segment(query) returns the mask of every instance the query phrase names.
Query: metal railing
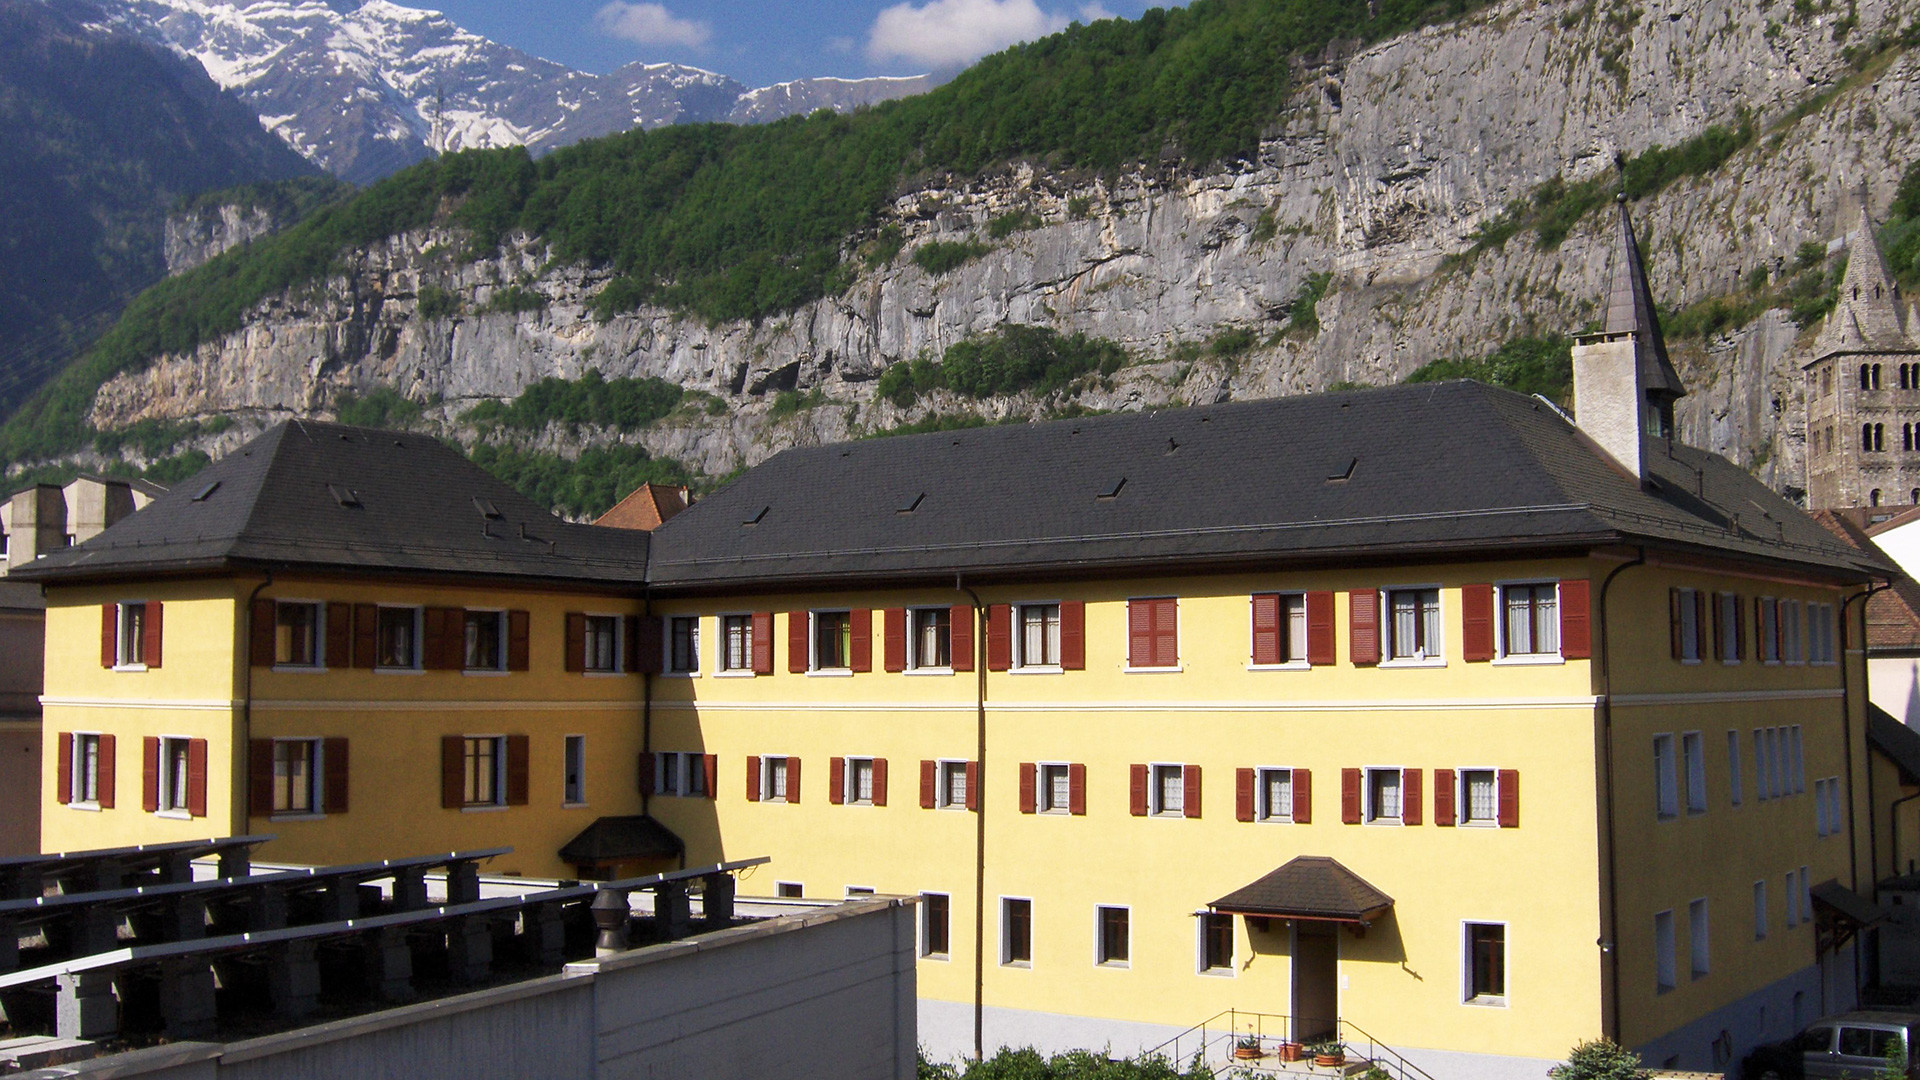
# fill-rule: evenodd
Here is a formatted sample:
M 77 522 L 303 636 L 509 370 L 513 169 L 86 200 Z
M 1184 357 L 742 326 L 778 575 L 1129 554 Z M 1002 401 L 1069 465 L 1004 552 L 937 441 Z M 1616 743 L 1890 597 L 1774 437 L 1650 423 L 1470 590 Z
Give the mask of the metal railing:
M 1383 1074 L 1391 1080 L 1434 1080 L 1431 1075 L 1357 1025 L 1343 1019 L 1313 1019 L 1228 1009 L 1147 1051 L 1144 1056 L 1161 1056 L 1178 1065 L 1196 1061 L 1213 1070 L 1230 1069 L 1237 1075 L 1343 1075 L 1356 1064 L 1364 1063 L 1379 1071 L 1361 1074 L 1377 1077 Z M 1347 1063 L 1337 1069 L 1312 1066 L 1310 1055 L 1291 1062 L 1283 1059 L 1282 1044 L 1300 1047 L 1338 1042 Z M 1235 1054 L 1246 1041 L 1260 1056 L 1242 1057 Z

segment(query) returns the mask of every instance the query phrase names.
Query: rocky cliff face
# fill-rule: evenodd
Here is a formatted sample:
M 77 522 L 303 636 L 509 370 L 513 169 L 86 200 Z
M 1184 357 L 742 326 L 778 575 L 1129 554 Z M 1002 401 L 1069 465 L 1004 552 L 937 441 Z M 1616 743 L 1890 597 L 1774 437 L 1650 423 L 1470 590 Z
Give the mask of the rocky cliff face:
M 276 231 L 284 225 L 266 208 L 228 204 L 191 210 L 168 215 L 163 241 L 167 274 L 174 275 L 201 265 L 227 250 Z
M 727 414 L 664 423 L 635 437 L 712 475 L 796 444 L 836 439 L 939 411 L 1040 415 L 1069 403 L 1021 397 L 974 403 L 939 394 L 904 411 L 877 397 L 872 382 L 887 367 L 1012 321 L 1115 339 L 1144 360 L 1071 393 L 1086 408 L 1136 408 L 1314 391 L 1338 382 L 1391 382 L 1436 357 L 1480 354 L 1516 334 L 1573 332 L 1597 316 L 1613 247 L 1611 214 L 1590 214 L 1552 251 L 1526 232 L 1466 259 L 1476 229 L 1556 175 L 1575 182 L 1610 169 L 1614 156 L 1675 144 L 1749 109 L 1762 134 L 1709 177 L 1679 181 L 1636 206 L 1656 293 L 1672 308 L 1728 292 L 1756 269 L 1785 267 L 1801 244 L 1840 236 L 1842 193 L 1863 181 L 1880 207 L 1915 154 L 1920 60 L 1899 50 L 1859 71 L 1845 49 L 1910 24 L 1918 0 L 1866 0 L 1800 16 L 1784 4 L 1516 0 L 1454 26 L 1435 28 L 1349 55 L 1335 49 L 1302 65 L 1281 126 L 1249 166 L 1196 177 L 1131 176 L 1079 188 L 1032 168 L 902 197 L 893 209 L 907 246 L 889 265 L 866 272 L 847 293 L 763 323 L 708 324 L 650 308 L 597 324 L 584 307 L 606 276 L 586 267 L 544 268 L 540 247 L 523 241 L 487 263 L 447 263 L 448 237 L 415 233 L 364 253 L 330 282 L 264 303 L 244 331 L 110 382 L 96 398 L 95 423 L 114 428 L 147 417 L 236 416 L 228 441 L 288 413 L 324 413 L 344 395 L 389 384 L 448 420 L 477 398 L 511 396 L 545 375 L 657 375 L 726 399 Z M 1691 392 L 1679 409 L 1684 438 L 1743 462 L 1783 490 L 1803 483 L 1796 354 L 1805 336 L 1778 311 L 1736 331 L 1674 348 Z M 912 249 L 930 239 L 986 238 L 985 222 L 1016 210 L 1037 215 L 1041 225 L 994 242 L 989 253 L 939 278 L 912 265 Z M 528 274 L 549 303 L 538 313 L 478 314 L 497 289 Z M 1291 326 L 1286 315 L 1310 274 L 1332 275 L 1315 330 Z M 1231 361 L 1179 348 L 1233 328 L 1251 331 L 1262 344 Z M 422 319 L 415 297 L 429 283 L 461 296 L 463 313 Z M 772 407 L 780 390 L 809 392 L 800 410 Z M 559 448 L 578 436 L 552 429 L 537 442 Z

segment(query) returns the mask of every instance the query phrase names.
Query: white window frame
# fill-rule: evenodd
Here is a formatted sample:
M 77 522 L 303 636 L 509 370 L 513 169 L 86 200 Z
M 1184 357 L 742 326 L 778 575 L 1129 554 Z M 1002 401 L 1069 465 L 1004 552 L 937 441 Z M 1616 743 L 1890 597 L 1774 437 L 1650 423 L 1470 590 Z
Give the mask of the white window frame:
M 799 899 L 804 897 L 804 888 L 802 883 L 793 881 L 775 881 L 775 899 Z M 786 890 L 792 889 L 791 895 L 787 895 Z
M 1471 828 L 1500 828 L 1501 800 L 1498 768 L 1491 766 L 1468 766 L 1455 769 L 1455 819 L 1458 827 Z M 1491 776 L 1493 791 L 1493 813 L 1490 819 L 1483 820 L 1470 817 L 1469 773 L 1486 773 Z M 1477 923 L 1492 925 L 1485 920 L 1476 920 Z
M 791 777 L 790 761 L 796 755 L 786 754 L 761 755 L 761 802 L 778 803 L 790 803 Z M 783 775 L 782 779 L 787 788 L 786 792 L 778 795 L 774 794 L 774 764 L 777 760 L 782 763 Z
M 843 899 L 850 899 L 858 897 L 875 895 L 877 890 L 873 886 L 851 885 L 844 886 Z
M 586 736 L 582 734 L 568 734 L 563 737 L 563 807 L 583 807 L 588 805 L 586 790 Z
M 1689 928 L 1690 979 L 1696 981 L 1707 977 L 1711 971 L 1710 926 L 1710 914 L 1707 897 L 1700 897 L 1690 901 L 1688 906 Z
M 1663 994 L 1673 991 L 1677 986 L 1677 943 L 1673 909 L 1668 909 L 1654 913 L 1654 949 L 1656 965 L 1656 994 Z
M 1764 878 L 1754 881 L 1753 886 L 1754 941 L 1765 941 L 1769 934 L 1768 882 Z
M 1248 671 L 1289 671 L 1310 670 L 1312 666 L 1308 654 L 1310 630 L 1306 608 L 1307 592 L 1299 590 L 1282 590 L 1272 594 L 1278 597 L 1277 627 L 1278 643 L 1282 659 L 1277 663 L 1256 663 L 1249 656 Z M 1299 604 L 1301 631 L 1297 643 L 1293 638 L 1290 628 L 1292 622 L 1288 606 L 1296 600 Z M 1299 655 L 1297 659 L 1288 658 L 1289 651 L 1297 644 Z M 1253 644 L 1251 626 L 1249 630 L 1249 645 Z
M 99 731 L 76 731 L 71 733 L 73 741 L 72 758 L 70 764 L 70 807 L 90 811 L 100 811 L 98 786 L 100 757 L 103 751 L 100 741 L 104 733 Z M 83 740 L 90 740 L 94 748 L 95 770 L 92 798 L 82 797 L 85 790 L 85 755 L 83 751 Z
M 753 677 L 756 673 L 754 669 L 754 613 L 749 611 L 727 611 L 716 614 L 716 635 L 714 673 L 715 677 Z M 729 621 L 734 619 L 743 620 L 744 628 L 743 640 L 744 646 L 741 667 L 728 666 L 729 652 Z
M 1181 818 L 1186 817 L 1185 798 L 1185 772 L 1187 767 L 1184 763 L 1154 762 L 1148 765 L 1149 792 L 1148 807 L 1150 817 Z M 1169 809 L 1165 804 L 1161 781 L 1162 770 L 1172 769 L 1177 775 L 1181 801 L 1180 807 Z
M 1044 761 L 1035 763 L 1035 812 L 1040 814 L 1071 815 L 1072 779 L 1071 763 L 1062 761 Z M 1068 791 L 1066 802 L 1053 806 L 1051 785 L 1048 779 L 1049 770 L 1058 769 L 1066 776 Z
M 1495 664 L 1521 666 L 1565 663 L 1559 634 L 1563 621 L 1561 608 L 1562 598 L 1559 581 L 1529 578 L 1494 582 L 1495 657 Z M 1555 649 L 1550 652 L 1512 653 L 1509 648 L 1506 594 L 1509 588 L 1550 586 L 1554 589 Z
M 1012 604 L 1010 609 L 1012 648 L 1010 671 L 1014 673 L 1039 674 L 1053 674 L 1065 671 L 1057 654 L 1052 662 L 1030 662 L 1026 654 L 1024 611 L 1029 608 L 1053 608 L 1055 632 L 1054 636 L 1055 652 L 1059 652 L 1061 637 L 1064 631 L 1061 611 L 1062 601 L 1055 600 L 1030 600 Z
M 1837 636 L 1835 604 L 1821 602 L 1811 602 L 1807 605 L 1808 621 L 1808 662 L 1815 666 L 1837 666 Z
M 507 768 L 508 738 L 504 733 L 488 734 L 470 734 L 462 734 L 463 812 L 488 812 L 502 809 L 507 806 Z M 467 766 L 467 741 L 484 739 L 494 742 L 492 791 L 493 797 L 491 801 L 469 803 L 464 801 Z
M 327 624 L 327 603 L 318 599 L 286 597 L 274 599 L 275 638 L 274 645 L 275 658 L 271 666 L 273 672 L 299 674 L 325 672 L 329 667 L 329 659 L 326 654 Z M 301 606 L 314 609 L 314 664 L 284 663 L 277 660 L 277 633 L 279 608 L 283 606 Z
M 959 772 L 964 790 L 967 782 L 965 775 L 968 759 L 943 759 L 936 760 L 936 778 L 935 809 L 966 811 L 966 800 L 965 796 L 957 803 L 951 800 L 950 774 L 955 771 Z M 963 794 L 971 794 L 971 790 L 965 790 Z
M 852 663 L 853 657 L 851 608 L 832 608 L 812 609 L 808 610 L 808 676 L 840 677 L 853 675 Z M 846 662 L 843 666 L 824 667 L 819 663 L 818 650 L 821 615 L 844 615 L 849 629 Z
M 129 599 L 116 602 L 115 645 L 115 662 L 112 670 L 123 672 L 144 672 L 149 668 L 145 655 L 145 641 L 148 612 L 153 602 L 146 599 Z M 129 607 L 141 607 L 140 642 L 130 642 L 128 635 Z M 130 653 L 139 659 L 128 659 Z
M 1100 903 L 1095 905 L 1095 917 L 1093 929 L 1093 962 L 1096 969 L 1126 970 L 1131 967 L 1131 944 L 1133 923 L 1130 905 Z M 1116 910 L 1126 913 L 1126 958 L 1117 960 L 1106 958 L 1104 936 L 1105 911 Z
M 1034 961 L 1034 901 L 1032 897 L 1004 895 L 1000 897 L 1000 964 L 1004 967 L 1032 969 Z M 1012 957 L 1012 940 L 1010 935 L 1008 914 L 1012 903 L 1025 903 L 1027 912 L 1026 959 L 1018 961 Z
M 1273 766 L 1255 767 L 1255 823 L 1294 824 L 1295 769 L 1291 767 Z M 1274 773 L 1287 773 L 1288 800 L 1283 813 L 1275 813 L 1269 797 L 1268 776 Z
M 191 774 L 191 737 L 177 734 L 163 734 L 158 737 L 158 807 L 154 813 L 159 818 L 190 819 Z M 179 769 L 177 776 L 173 767 L 177 752 Z
M 919 925 L 918 959 L 948 963 L 952 959 L 953 908 L 951 895 L 947 893 L 931 892 L 920 892 L 920 918 L 916 920 Z M 932 948 L 932 909 L 927 899 L 937 896 L 946 901 L 946 921 L 947 951 L 935 952 Z
M 377 604 L 375 618 L 375 664 L 373 669 L 376 673 L 399 674 L 412 674 L 422 672 L 424 659 L 424 607 L 420 605 L 390 604 Z M 380 641 L 381 621 L 384 612 L 404 610 L 412 612 L 413 626 L 411 637 L 412 662 L 409 666 L 387 665 L 380 662 L 384 642 Z
M 1193 913 L 1196 932 L 1195 974 L 1203 977 L 1214 978 L 1237 978 L 1237 965 L 1239 954 L 1238 930 L 1232 915 L 1203 909 Z M 1226 965 L 1218 967 L 1209 967 L 1207 961 L 1208 933 L 1208 920 L 1213 917 L 1223 918 L 1227 920 L 1230 945 Z
M 1729 772 L 1729 783 L 1730 803 L 1734 808 L 1744 805 L 1744 780 L 1741 757 L 1741 733 L 1739 729 L 1729 729 L 1727 733 Z
M 308 810 L 300 810 L 272 808 L 268 819 L 276 821 L 322 820 L 326 815 L 324 772 L 324 739 L 308 737 L 287 737 L 271 739 L 275 751 L 273 762 L 276 803 L 278 794 L 278 748 L 284 744 L 306 744 L 309 748 L 310 764 Z
M 1690 816 L 1699 816 L 1708 811 L 1707 769 L 1703 731 L 1698 730 L 1681 732 L 1679 743 L 1683 784 L 1685 812 Z
M 665 615 L 662 624 L 660 668 L 663 675 L 679 678 L 697 678 L 703 671 L 703 621 L 700 615 Z M 691 656 L 693 666 L 689 668 L 676 667 L 674 661 L 674 622 L 686 619 L 692 623 Z
M 1390 826 L 1397 827 L 1404 825 L 1406 802 L 1405 775 L 1407 767 L 1395 766 L 1367 766 L 1362 769 L 1362 822 L 1366 825 Z M 1399 776 L 1398 788 L 1401 812 L 1391 818 L 1377 814 L 1374 804 L 1374 773 L 1392 772 Z
M 1448 614 L 1445 596 L 1447 591 L 1438 583 L 1406 584 L 1383 588 L 1379 592 L 1379 632 L 1382 655 L 1379 667 L 1446 667 L 1446 626 Z M 1393 598 L 1395 594 L 1408 592 L 1423 594 L 1431 592 L 1435 601 L 1434 641 L 1428 643 L 1428 651 L 1414 655 L 1402 656 L 1397 654 L 1397 645 L 1393 631 Z
M 1461 924 L 1462 965 L 1461 972 L 1461 1004 L 1481 1008 L 1509 1008 L 1511 995 L 1505 991 L 1511 966 L 1507 961 L 1510 945 L 1509 923 L 1503 920 L 1475 919 L 1462 919 Z M 1499 995 L 1474 993 L 1474 980 L 1473 929 L 1477 926 L 1496 926 L 1501 929 L 1502 971 L 1503 992 Z
M 952 608 L 933 605 L 907 607 L 905 614 L 905 631 L 906 673 L 926 675 L 950 675 L 954 673 L 952 662 L 953 646 L 952 623 Z M 949 662 L 943 665 L 922 663 L 919 636 L 916 625 L 916 616 L 927 612 L 945 612 L 948 616 L 948 644 Z
M 582 613 L 586 620 L 609 619 L 612 625 L 612 665 L 606 669 L 587 666 L 586 661 L 590 656 L 583 655 L 583 672 L 590 677 L 609 677 L 625 675 L 626 620 L 621 614 L 601 611 Z M 587 653 L 588 649 L 583 640 L 583 653 Z M 590 636 L 590 627 L 582 633 Z
M 503 675 L 508 672 L 510 635 L 509 626 L 510 614 L 505 609 L 487 608 L 467 608 L 462 610 L 460 624 L 462 663 L 462 674 L 473 676 L 488 676 Z M 470 667 L 466 665 L 465 630 L 467 617 L 474 614 L 491 614 L 496 616 L 496 665 L 492 667 Z
M 871 756 L 850 756 L 843 759 L 842 791 L 844 804 L 854 806 L 875 806 L 871 794 L 863 798 L 859 794 L 857 765 L 864 762 L 869 769 L 870 787 L 874 776 L 875 758 Z
M 1657 733 L 1653 736 L 1654 756 L 1654 774 L 1656 793 L 1656 819 L 1660 821 L 1677 820 L 1681 815 L 1683 800 L 1680 785 L 1679 747 L 1673 733 Z

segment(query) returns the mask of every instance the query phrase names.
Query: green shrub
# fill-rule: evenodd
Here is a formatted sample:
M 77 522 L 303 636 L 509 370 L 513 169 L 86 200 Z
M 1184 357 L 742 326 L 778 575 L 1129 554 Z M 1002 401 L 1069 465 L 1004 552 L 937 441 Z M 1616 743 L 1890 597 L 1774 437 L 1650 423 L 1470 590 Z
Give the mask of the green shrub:
M 777 420 L 803 411 L 812 409 L 826 402 L 826 398 L 823 392 L 817 388 L 804 394 L 794 390 L 784 390 L 777 392 L 769 412 L 769 418 Z
M 1076 221 L 1086 219 L 1091 213 L 1091 198 L 1086 196 L 1073 196 L 1068 199 L 1067 206 L 1070 219 Z
M 603 513 L 622 497 L 647 482 L 662 484 L 689 484 L 694 479 L 684 465 L 672 459 L 651 457 L 643 447 L 625 445 L 585 449 L 575 460 L 550 453 L 527 451 L 482 443 L 470 455 L 473 461 L 531 498 L 566 515 L 591 518 Z
M 414 426 L 423 415 L 423 406 L 405 397 L 391 387 L 381 386 L 365 395 L 345 395 L 336 405 L 336 416 L 341 423 L 376 428 L 404 429 Z
M 969 239 L 964 241 L 930 241 L 916 248 L 912 257 L 914 264 L 931 276 L 941 276 L 990 251 L 990 247 Z
M 1552 1080 L 1647 1080 L 1649 1073 L 1643 1069 L 1638 1055 L 1606 1039 L 1581 1042 L 1573 1048 L 1564 1064 L 1554 1066 L 1547 1073 Z
M 986 335 L 961 341 L 948 347 L 938 364 L 924 356 L 888 367 L 877 384 L 878 395 L 903 408 L 931 390 L 943 388 L 975 398 L 1029 392 L 1044 396 L 1090 373 L 1112 374 L 1131 361 L 1125 350 L 1113 342 L 1080 334 L 1062 335 L 1049 328 L 1007 324 Z
M 501 427 L 525 431 L 538 431 L 553 423 L 594 426 L 630 431 L 642 428 L 671 413 L 681 402 L 686 391 L 676 384 L 652 377 L 607 379 L 597 370 L 590 370 L 577 380 L 546 377 L 530 385 L 513 402 L 483 401 L 461 413 L 460 420 L 479 427 Z
M 1477 358 L 1451 358 L 1429 362 L 1407 376 L 1405 383 L 1435 382 L 1454 379 L 1471 379 L 1527 394 L 1538 394 L 1565 405 L 1570 400 L 1572 379 L 1571 340 L 1561 337 L 1523 337 L 1508 341 L 1493 352 Z
M 1329 271 L 1309 274 L 1302 284 L 1290 308 L 1289 317 L 1292 329 L 1307 334 L 1317 334 L 1320 326 L 1317 314 L 1317 303 L 1326 296 L 1332 281 L 1332 275 Z
M 988 224 L 988 234 L 991 239 L 1000 240 L 1017 232 L 1041 227 L 1044 223 L 1040 216 L 1029 210 L 1020 210 L 997 216 L 991 219 Z
M 431 319 L 444 318 L 459 314 L 462 308 L 461 298 L 455 293 L 442 287 L 431 284 L 425 284 L 420 287 L 417 298 L 418 312 L 422 318 Z
M 1163 1057 L 1155 1055 L 1126 1060 L 1111 1060 L 1103 1053 L 1081 1050 L 1046 1056 L 1031 1048 L 1016 1049 L 1002 1048 L 991 1057 L 978 1061 L 955 1064 L 934 1063 L 921 1056 L 917 1074 L 919 1080 L 1213 1080 L 1213 1073 L 1196 1060 L 1183 1070 Z
M 496 290 L 488 302 L 480 309 L 480 313 L 519 313 L 544 310 L 548 305 L 548 298 L 536 291 L 516 284 Z

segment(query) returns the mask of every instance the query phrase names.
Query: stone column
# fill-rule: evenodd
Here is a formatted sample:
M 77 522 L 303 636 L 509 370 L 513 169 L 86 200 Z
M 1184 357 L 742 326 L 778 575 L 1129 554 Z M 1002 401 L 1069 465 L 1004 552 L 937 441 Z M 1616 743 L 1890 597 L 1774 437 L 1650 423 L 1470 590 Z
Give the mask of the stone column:
M 227 878 L 246 877 L 251 875 L 251 850 L 249 846 L 238 845 L 221 849 L 218 858 L 218 873 L 220 877 Z
M 688 890 L 685 881 L 673 881 L 660 884 L 655 890 L 655 919 L 657 928 L 663 940 L 677 940 L 691 935 L 691 916 Z
M 389 927 L 374 932 L 367 937 L 364 947 L 366 979 L 369 989 L 384 1001 L 405 1001 L 413 998 L 411 949 L 404 929 Z
M 534 905 L 524 910 L 522 915 L 521 948 L 524 959 L 542 965 L 557 965 L 564 962 L 565 929 L 560 905 L 547 903 Z
M 401 912 L 418 910 L 428 906 L 427 891 L 424 876 L 424 868 L 414 868 L 399 871 L 394 875 L 392 897 L 395 910 Z
M 711 874 L 703 878 L 702 910 L 709 929 L 719 929 L 730 925 L 733 917 L 736 888 L 736 879 L 729 873 Z
M 268 958 L 267 981 L 275 1015 L 281 1019 L 297 1020 L 310 1015 L 315 1009 L 320 988 L 320 970 L 317 962 L 314 943 L 310 941 L 297 941 L 288 943 Z
M 455 861 L 448 865 L 446 879 L 448 904 L 469 903 L 480 899 L 477 864 L 471 861 Z
M 477 983 L 485 980 L 489 976 L 492 957 L 492 935 L 487 921 L 483 916 L 455 919 L 447 929 L 447 959 L 450 978 L 456 983 Z
M 87 971 L 56 976 L 57 988 L 56 1029 L 58 1037 L 65 1039 L 101 1040 L 113 1037 L 119 1032 L 119 1006 L 113 988 L 111 971 Z
M 173 1039 L 194 1039 L 212 1034 L 216 1028 L 218 1018 L 215 995 L 215 978 L 208 960 L 185 957 L 162 962 L 160 1002 L 167 1035 Z

